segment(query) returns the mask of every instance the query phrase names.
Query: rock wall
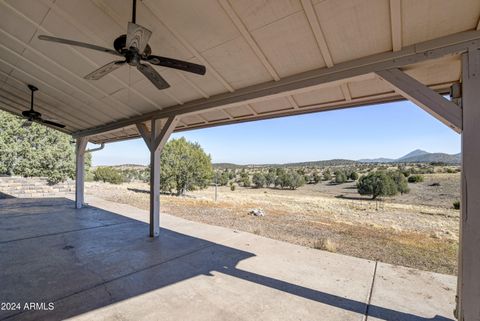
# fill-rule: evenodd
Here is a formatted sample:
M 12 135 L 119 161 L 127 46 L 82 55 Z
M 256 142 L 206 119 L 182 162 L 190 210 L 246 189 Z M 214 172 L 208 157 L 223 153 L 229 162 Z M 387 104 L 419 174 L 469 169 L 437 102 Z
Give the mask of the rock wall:
M 10 177 L 0 177 L 0 198 L 2 198 L 2 193 L 4 198 L 10 196 L 21 198 L 57 197 L 72 193 L 74 193 L 75 187 L 75 181 L 71 180 L 53 185 L 48 184 L 47 179 L 38 177 Z

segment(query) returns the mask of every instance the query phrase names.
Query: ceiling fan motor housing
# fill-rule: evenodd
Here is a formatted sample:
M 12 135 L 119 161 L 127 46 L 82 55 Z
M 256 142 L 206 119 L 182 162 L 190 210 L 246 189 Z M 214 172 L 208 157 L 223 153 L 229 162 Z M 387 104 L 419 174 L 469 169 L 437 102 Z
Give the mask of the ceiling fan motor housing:
M 127 36 L 128 35 L 124 34 L 122 35 L 121 35 L 115 39 L 113 45 L 115 50 L 119 53 L 123 55 L 125 55 L 132 49 L 126 48 L 126 42 Z M 142 55 L 140 56 L 146 57 L 150 55 L 151 55 L 151 47 L 147 44 Z M 128 58 L 126 57 L 127 58 L 127 62 L 128 62 Z

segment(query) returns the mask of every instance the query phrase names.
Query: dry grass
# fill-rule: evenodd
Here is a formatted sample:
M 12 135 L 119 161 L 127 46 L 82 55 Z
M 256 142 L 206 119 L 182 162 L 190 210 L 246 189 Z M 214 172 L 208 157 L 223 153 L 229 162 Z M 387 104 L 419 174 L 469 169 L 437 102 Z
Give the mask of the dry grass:
M 188 197 L 162 196 L 162 211 L 191 220 L 245 231 L 271 238 L 349 255 L 443 273 L 455 274 L 458 242 L 459 211 L 452 209 L 452 201 L 459 198 L 459 174 L 433 174 L 425 176 L 425 182 L 420 184 L 410 184 L 411 193 L 381 202 L 372 201 L 358 196 L 350 184 L 336 185 L 321 184 L 306 186 L 294 191 L 266 189 L 253 189 L 239 188 L 232 192 L 228 186 L 219 188 L 217 202 L 213 202 L 214 188 L 189 193 Z M 149 188 L 146 184 L 124 184 L 118 186 L 100 183 L 87 183 L 87 192 L 112 201 L 128 204 L 148 210 L 148 193 L 138 192 Z M 257 217 L 247 214 L 251 208 L 262 208 L 267 214 L 263 217 Z M 428 186 L 433 182 L 440 182 L 440 186 Z M 348 198 L 338 198 L 339 192 Z
M 335 242 L 328 238 L 322 238 L 317 240 L 316 240 L 313 245 L 313 248 L 321 250 L 323 250 L 335 253 L 337 250 L 337 246 Z

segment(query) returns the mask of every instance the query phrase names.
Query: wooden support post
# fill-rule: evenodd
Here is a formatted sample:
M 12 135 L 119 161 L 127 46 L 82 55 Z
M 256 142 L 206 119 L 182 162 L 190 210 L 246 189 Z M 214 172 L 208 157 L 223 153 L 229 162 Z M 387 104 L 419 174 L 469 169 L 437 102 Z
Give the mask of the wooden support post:
M 161 120 L 151 120 L 150 160 L 150 224 L 149 229 L 150 233 L 150 237 L 157 237 L 159 234 L 159 225 L 160 203 L 160 157 L 161 151 L 159 148 L 155 148 L 152 144 L 158 135 L 161 130 Z
M 76 139 L 76 170 L 75 193 L 75 208 L 79 209 L 83 207 L 84 201 L 84 183 L 85 167 L 85 163 L 84 159 L 85 151 L 88 141 L 86 137 L 80 137 Z
M 160 203 L 160 157 L 163 147 L 173 131 L 177 123 L 177 117 L 173 116 L 162 122 L 162 119 L 153 119 L 151 122 L 151 128 L 150 132 L 143 123 L 137 124 L 137 129 L 142 136 L 146 144 L 150 151 L 150 224 L 149 229 L 151 237 L 157 237 L 159 233 Z
M 480 51 L 476 48 L 471 48 L 462 56 L 462 95 L 463 117 L 462 150 L 462 187 L 460 233 L 458 292 L 457 316 L 459 321 L 470 321 L 479 320 L 480 316 L 480 171 L 479 166 L 480 160 Z

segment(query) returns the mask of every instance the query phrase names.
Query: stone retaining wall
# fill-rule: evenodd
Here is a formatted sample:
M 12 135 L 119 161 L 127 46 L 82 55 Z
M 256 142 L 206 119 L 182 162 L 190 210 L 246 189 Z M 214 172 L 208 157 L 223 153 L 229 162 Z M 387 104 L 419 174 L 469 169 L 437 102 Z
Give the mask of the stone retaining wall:
M 75 187 L 75 181 L 71 180 L 53 185 L 48 184 L 47 179 L 38 177 L 10 177 L 0 177 L 0 193 L 6 194 L 14 197 L 23 198 L 55 197 L 64 196 L 70 193 L 74 193 Z

